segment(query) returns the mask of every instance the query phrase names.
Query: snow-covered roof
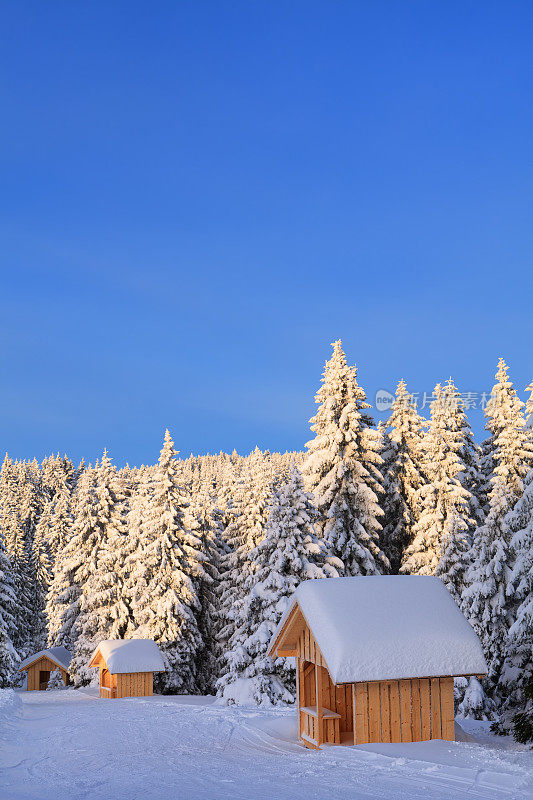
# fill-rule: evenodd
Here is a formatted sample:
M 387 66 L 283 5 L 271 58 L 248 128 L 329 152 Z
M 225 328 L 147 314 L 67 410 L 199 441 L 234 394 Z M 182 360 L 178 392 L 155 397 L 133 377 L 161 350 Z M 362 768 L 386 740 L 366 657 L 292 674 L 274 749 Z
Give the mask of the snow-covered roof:
M 428 576 L 369 576 L 310 580 L 299 585 L 271 641 L 270 648 L 275 648 L 285 623 L 297 604 L 316 640 L 334 683 L 346 683 L 421 677 L 474 675 L 487 673 L 487 667 L 479 639 L 440 579 Z
M 93 653 L 90 664 L 91 667 L 95 658 L 100 653 L 110 673 L 115 674 L 141 672 L 160 672 L 165 671 L 164 662 L 158 647 L 153 640 L 145 639 L 130 639 L 128 640 L 106 640 L 101 642 Z
M 23 661 L 19 667 L 19 671 L 24 669 L 39 659 L 44 656 L 63 669 L 68 670 L 71 659 L 71 654 L 64 646 L 58 646 L 40 651 L 30 656 Z

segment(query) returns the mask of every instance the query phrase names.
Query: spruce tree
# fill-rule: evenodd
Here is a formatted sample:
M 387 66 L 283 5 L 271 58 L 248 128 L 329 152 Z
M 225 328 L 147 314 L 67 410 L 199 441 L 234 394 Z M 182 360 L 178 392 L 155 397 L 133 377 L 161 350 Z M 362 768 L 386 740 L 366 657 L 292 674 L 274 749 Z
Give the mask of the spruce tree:
M 513 510 L 506 516 L 505 523 L 510 533 L 510 559 L 512 568 L 508 578 L 506 592 L 507 597 L 506 601 L 511 624 L 505 642 L 505 657 L 500 680 L 500 692 L 505 699 L 501 727 L 506 732 L 510 731 L 515 714 L 524 712 L 523 703 L 530 703 L 527 695 L 528 687 L 533 684 L 533 469 L 526 476 L 523 494 Z
M 59 668 L 56 668 L 51 674 L 45 691 L 53 691 L 66 688 L 65 683 L 63 677 Z
M 528 428 L 533 428 L 533 381 L 527 386 L 526 391 L 530 393 L 528 398 L 526 402 L 525 410 L 525 414 L 526 424 Z
M 157 469 L 154 475 L 153 492 L 147 497 L 143 538 L 140 561 L 144 575 L 138 592 L 133 599 L 133 611 L 138 637 L 155 639 L 165 660 L 166 672 L 155 676 L 156 687 L 167 692 L 192 693 L 197 692 L 196 666 L 197 656 L 203 645 L 198 623 L 200 608 L 198 598 L 198 584 L 205 576 L 200 541 L 184 526 L 184 512 L 187 504 L 178 476 L 177 456 L 170 433 L 167 429 Z
M 332 554 L 344 563 L 343 575 L 373 575 L 389 570 L 388 560 L 380 547 L 380 518 L 383 514 L 379 502 L 384 492 L 379 467 L 381 463 L 379 436 L 367 411 L 369 407 L 364 390 L 358 385 L 356 368 L 348 366 L 340 341 L 333 343 L 333 357 L 326 363 L 321 386 L 315 397 L 319 410 L 311 420 L 311 428 L 316 437 L 306 444 L 308 451 L 302 469 L 307 489 L 313 492 L 319 513 L 319 530 Z
M 80 596 L 96 561 L 101 540 L 96 495 L 96 482 L 98 466 L 94 468 L 89 467 L 80 477 L 73 500 L 73 519 L 64 548 L 57 553 L 54 575 L 47 596 L 46 613 L 48 620 L 48 646 L 62 645 L 72 651 L 76 635 L 73 626 L 78 616 Z
M 383 548 L 390 562 L 392 574 L 397 574 L 400 568 L 403 555 L 412 538 L 412 531 L 420 516 L 421 506 L 419 491 L 425 481 L 422 467 L 423 457 L 422 444 L 424 429 L 427 422 L 419 415 L 405 382 L 401 379 L 396 390 L 396 395 L 386 427 L 383 454 L 384 465 L 382 469 L 385 489 L 383 530 L 381 538 Z
M 490 460 L 490 484 L 488 513 L 485 522 L 476 530 L 470 554 L 470 564 L 466 576 L 466 585 L 462 600 L 462 607 L 481 640 L 489 667 L 485 688 L 493 699 L 499 699 L 498 685 L 503 664 L 507 634 L 512 621 L 512 604 L 506 595 L 510 574 L 510 542 L 512 533 L 506 518 L 523 492 L 523 482 L 531 454 L 531 445 L 522 412 L 524 405 L 519 399 L 508 376 L 508 370 L 504 360 L 500 359 L 491 398 L 485 409 L 486 428 L 491 435 L 485 445 L 485 471 Z
M 13 581 L 11 575 L 11 565 L 6 555 L 2 536 L 0 532 L 0 688 L 5 688 L 13 685 L 16 681 L 16 671 L 19 661 L 19 657 L 13 643 L 16 631 L 16 599 Z
M 270 508 L 274 483 L 274 478 L 269 458 L 263 458 L 261 453 L 256 449 L 249 458 L 246 467 L 246 472 L 235 483 L 230 511 L 231 521 L 224 534 L 224 539 L 227 545 L 227 552 L 222 555 L 219 568 L 220 576 L 219 592 L 220 602 L 220 627 L 217 637 L 221 653 L 225 652 L 233 635 L 247 595 L 245 584 L 247 578 L 253 568 L 253 563 L 249 558 L 249 553 L 262 539 Z
M 305 492 L 299 471 L 294 467 L 288 481 L 276 490 L 263 539 L 247 554 L 252 565 L 245 583 L 247 595 L 225 658 L 225 672 L 218 682 L 218 693 L 228 702 L 255 702 L 259 704 L 295 702 L 295 677 L 292 659 L 267 657 L 268 644 L 294 591 L 302 580 L 338 577 L 338 560 L 328 557 L 323 541 L 317 538 L 314 528 L 317 512 L 311 495 Z
M 201 611 L 198 616 L 198 625 L 202 640 L 202 648 L 198 651 L 196 659 L 196 677 L 198 688 L 201 694 L 210 694 L 214 692 L 221 653 L 218 637 L 222 624 L 218 600 L 220 595 L 221 563 L 229 549 L 222 537 L 222 512 L 215 506 L 212 494 L 214 490 L 204 483 L 197 474 L 191 485 L 190 503 L 185 513 L 186 528 L 200 541 L 200 549 L 204 558 L 203 563 L 205 574 L 198 582 L 198 599 Z
M 500 477 L 510 494 L 510 508 L 522 493 L 522 481 L 529 469 L 533 456 L 533 443 L 526 427 L 523 413 L 524 403 L 520 400 L 508 375 L 508 368 L 504 360 L 500 358 L 496 375 L 496 382 L 492 390 L 490 398 L 485 408 L 486 428 L 490 435 L 483 443 L 483 452 L 482 467 L 486 490 L 487 503 L 489 503 L 496 479 Z
M 413 529 L 414 538 L 405 552 L 401 572 L 406 574 L 439 575 L 453 596 L 459 603 L 466 555 L 469 549 L 469 532 L 474 525 L 472 509 L 475 503 L 473 496 L 464 486 L 465 464 L 462 455 L 464 439 L 461 427 L 455 419 L 459 407 L 456 388 L 451 383 L 444 390 L 439 383 L 434 389 L 434 400 L 431 404 L 431 417 L 422 445 L 424 454 L 423 467 L 426 480 L 419 493 L 421 508 L 418 520 Z
M 124 600 L 123 586 L 124 580 L 124 551 L 126 535 L 125 518 L 125 499 L 120 480 L 105 451 L 100 464 L 96 471 L 94 493 L 96 525 L 89 569 L 77 602 L 77 615 L 71 632 L 75 641 L 70 670 L 77 685 L 88 683 L 96 674 L 88 668 L 92 653 L 102 640 L 123 638 L 130 620 L 130 610 Z
M 45 611 L 47 595 L 52 578 L 53 565 L 50 550 L 50 534 L 53 500 L 49 499 L 45 504 L 36 527 L 32 543 L 31 559 L 34 585 L 32 596 L 33 638 L 33 651 L 40 651 L 46 647 L 47 637 L 47 619 Z
M 31 541 L 33 518 L 31 511 L 31 505 L 28 501 L 33 490 L 31 485 L 26 486 L 27 468 L 25 464 L 13 463 L 6 454 L 0 477 L 1 527 L 5 550 L 11 566 L 10 571 L 16 602 L 14 611 L 15 623 L 13 634 L 13 644 L 19 656 L 24 659 L 31 652 L 32 632 L 33 587 L 31 557 Z

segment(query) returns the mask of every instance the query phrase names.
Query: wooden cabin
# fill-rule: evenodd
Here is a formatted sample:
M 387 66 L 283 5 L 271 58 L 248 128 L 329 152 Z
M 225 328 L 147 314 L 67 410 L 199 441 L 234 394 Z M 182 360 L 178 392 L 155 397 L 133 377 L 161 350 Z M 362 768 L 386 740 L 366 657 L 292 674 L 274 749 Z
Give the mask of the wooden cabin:
M 68 683 L 68 670 L 71 660 L 71 656 L 68 650 L 62 646 L 58 646 L 41 651 L 25 659 L 20 665 L 19 671 L 27 671 L 27 690 L 46 690 L 52 672 L 59 668 L 66 686 Z
M 439 578 L 426 576 L 373 576 L 304 581 L 297 589 L 273 636 L 268 653 L 272 656 L 296 658 L 298 737 L 303 745 L 316 750 L 323 744 L 348 744 L 412 742 L 434 739 L 454 740 L 453 677 L 486 675 L 487 668 L 480 641 Z
M 153 673 L 165 671 L 164 663 L 159 649 L 153 640 L 141 639 L 131 639 L 129 640 L 106 640 L 100 643 L 94 652 L 90 662 L 89 667 L 99 668 L 99 675 L 100 697 L 109 699 L 130 697 L 149 696 L 153 694 Z

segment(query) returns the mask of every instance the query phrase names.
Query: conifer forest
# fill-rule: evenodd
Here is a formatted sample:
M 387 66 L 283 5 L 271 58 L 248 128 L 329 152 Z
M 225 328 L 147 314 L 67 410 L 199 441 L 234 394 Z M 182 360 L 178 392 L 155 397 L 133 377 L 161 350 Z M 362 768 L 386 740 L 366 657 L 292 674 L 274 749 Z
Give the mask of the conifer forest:
M 494 386 L 484 411 L 486 439 L 475 442 L 460 392 L 451 378 L 435 387 L 428 417 L 421 416 L 405 382 L 400 380 L 388 419 L 376 426 L 363 386 L 337 340 L 318 387 L 310 440 L 303 452 L 227 454 L 178 457 L 179 445 L 166 430 L 158 463 L 117 469 L 107 451 L 95 464 L 73 464 L 67 456 L 52 455 L 40 463 L 14 461 L 6 454 L 0 474 L 0 682 L 3 687 L 19 686 L 18 663 L 30 654 L 49 646 L 64 645 L 72 652 L 71 672 L 75 687 L 89 684 L 95 673 L 87 668 L 92 652 L 102 639 L 142 637 L 156 640 L 163 655 L 167 672 L 155 674 L 156 691 L 169 694 L 215 694 L 228 703 L 294 703 L 295 677 L 291 659 L 266 657 L 267 646 L 295 588 L 302 580 L 377 574 L 438 575 L 481 639 L 489 669 L 487 679 L 455 679 L 455 702 L 459 714 L 492 721 L 494 729 L 526 742 L 533 738 L 533 425 L 533 383 L 527 387 L 529 399 L 525 405 L 519 398 L 503 358 L 498 362 Z

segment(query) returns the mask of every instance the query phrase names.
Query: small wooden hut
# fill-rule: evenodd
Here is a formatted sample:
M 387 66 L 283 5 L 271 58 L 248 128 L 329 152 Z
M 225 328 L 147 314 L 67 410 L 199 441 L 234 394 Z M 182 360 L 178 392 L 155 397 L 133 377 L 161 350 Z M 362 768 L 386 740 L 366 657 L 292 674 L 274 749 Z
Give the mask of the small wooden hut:
M 46 690 L 52 672 L 59 668 L 66 686 L 68 683 L 68 670 L 71 660 L 71 656 L 68 650 L 62 646 L 58 646 L 43 650 L 25 659 L 20 665 L 19 671 L 27 671 L 27 690 Z
M 160 652 L 155 642 L 147 639 L 133 639 L 129 640 L 106 640 L 100 643 L 94 652 L 88 667 L 98 667 L 100 671 L 100 697 L 107 698 L 116 698 L 148 696 L 153 694 L 153 673 L 165 671 L 164 663 Z
M 268 654 L 273 657 L 296 657 L 298 736 L 304 746 L 317 749 L 323 744 L 358 744 L 378 742 L 410 742 L 434 739 L 454 740 L 453 677 L 486 674 L 487 668 L 479 640 L 440 579 L 426 576 L 373 576 L 304 581 L 296 590 L 270 644 Z

